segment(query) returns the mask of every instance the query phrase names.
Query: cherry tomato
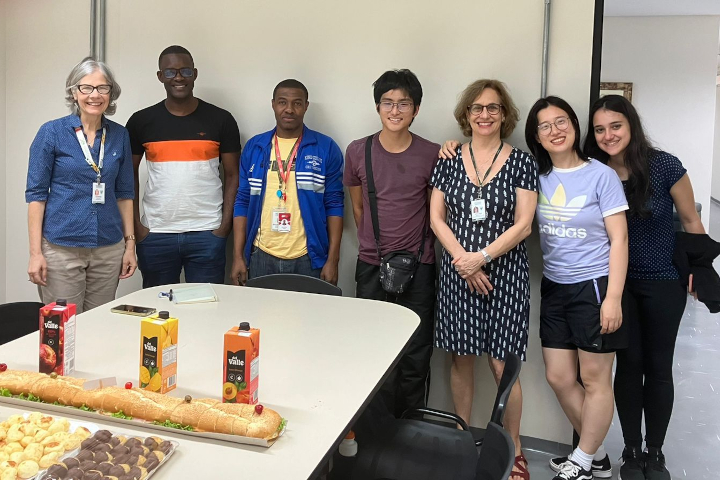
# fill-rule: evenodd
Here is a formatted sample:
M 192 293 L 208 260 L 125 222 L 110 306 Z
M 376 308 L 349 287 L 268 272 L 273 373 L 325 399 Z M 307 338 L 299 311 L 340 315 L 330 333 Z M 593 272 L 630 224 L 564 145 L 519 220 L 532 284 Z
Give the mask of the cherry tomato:
M 262 404 L 257 404 L 255 407 L 255 411 L 257 414 L 261 414 L 264 408 Z
M 125 389 L 132 389 L 132 382 L 127 382 L 125 385 Z
M 0 372 L 4 372 L 8 369 L 7 364 L 3 363 L 0 363 Z

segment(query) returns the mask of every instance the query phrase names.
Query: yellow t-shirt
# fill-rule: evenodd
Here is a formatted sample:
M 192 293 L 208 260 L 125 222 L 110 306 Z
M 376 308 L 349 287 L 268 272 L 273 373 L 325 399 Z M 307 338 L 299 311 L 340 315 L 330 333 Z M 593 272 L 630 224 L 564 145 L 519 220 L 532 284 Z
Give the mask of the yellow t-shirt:
M 273 137 L 270 155 L 271 164 L 267 175 L 265 192 L 262 209 L 260 230 L 253 244 L 272 256 L 283 259 L 295 259 L 307 254 L 307 240 L 298 200 L 295 173 L 295 161 L 293 163 L 287 183 L 286 196 L 286 201 L 284 202 L 278 198 L 277 193 L 280 184 L 278 173 L 278 167 L 275 154 L 275 141 Z M 290 215 L 291 224 L 290 233 L 272 231 L 273 210 L 283 206 Z M 280 148 L 280 157 L 286 161 L 291 153 L 297 139 L 288 139 L 278 138 L 278 144 Z

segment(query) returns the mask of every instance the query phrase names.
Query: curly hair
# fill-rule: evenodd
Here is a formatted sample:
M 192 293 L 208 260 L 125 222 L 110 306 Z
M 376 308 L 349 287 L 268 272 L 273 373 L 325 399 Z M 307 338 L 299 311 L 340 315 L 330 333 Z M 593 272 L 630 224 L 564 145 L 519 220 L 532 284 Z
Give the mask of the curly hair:
M 506 138 L 510 136 L 514 130 L 520 118 L 518 110 L 513 101 L 505 84 L 499 80 L 491 79 L 480 79 L 470 84 L 462 93 L 454 111 L 454 115 L 459 125 L 464 136 L 468 137 L 472 137 L 472 129 L 468 117 L 468 109 L 476 98 L 481 95 L 484 90 L 488 88 L 495 90 L 498 93 L 504 114 L 504 120 L 501 127 L 501 138 Z

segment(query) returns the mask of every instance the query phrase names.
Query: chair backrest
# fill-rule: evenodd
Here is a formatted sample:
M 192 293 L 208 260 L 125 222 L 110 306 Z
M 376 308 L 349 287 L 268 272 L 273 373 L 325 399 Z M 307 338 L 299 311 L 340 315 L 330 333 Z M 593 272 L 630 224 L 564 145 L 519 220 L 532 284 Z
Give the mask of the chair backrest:
M 508 432 L 501 426 L 491 421 L 487 425 L 483 444 L 478 459 L 475 480 L 508 480 L 514 463 L 515 451 L 515 446 Z
M 512 389 L 519 375 L 521 368 L 521 360 L 519 356 L 511 352 L 506 352 L 504 371 L 498 386 L 497 394 L 491 417 L 491 422 L 495 423 L 502 426 L 504 417 L 505 409 Z
M 0 305 L 0 344 L 4 344 L 31 333 L 39 329 L 39 309 L 45 305 L 38 302 L 17 302 Z
M 318 278 L 295 274 L 271 274 L 247 280 L 246 286 L 251 287 L 287 291 L 319 294 L 335 296 L 342 296 L 342 290 L 338 287 Z
M 435 424 L 423 420 L 399 419 L 390 422 L 370 441 L 360 444 L 352 474 L 340 478 L 355 480 L 474 480 L 477 465 L 478 454 L 471 432 L 455 428 L 453 424 Z

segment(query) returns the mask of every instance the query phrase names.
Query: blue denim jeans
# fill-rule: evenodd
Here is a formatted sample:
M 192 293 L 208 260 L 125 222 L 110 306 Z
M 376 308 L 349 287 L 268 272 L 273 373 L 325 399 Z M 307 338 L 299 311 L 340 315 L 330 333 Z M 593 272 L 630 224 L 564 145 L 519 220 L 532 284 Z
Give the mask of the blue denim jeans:
M 180 282 L 181 269 L 185 270 L 185 280 L 189 283 L 210 283 L 223 284 L 225 277 L 226 247 L 226 238 L 222 238 L 215 235 L 210 231 L 199 231 L 182 233 L 151 233 L 136 245 L 138 265 L 143 277 L 143 288 Z
M 320 278 L 321 269 L 312 269 L 311 260 L 307 254 L 295 259 L 286 260 L 275 257 L 267 253 L 256 247 L 254 247 L 251 255 L 250 264 L 248 268 L 248 273 L 249 279 L 272 274 L 291 273 Z

